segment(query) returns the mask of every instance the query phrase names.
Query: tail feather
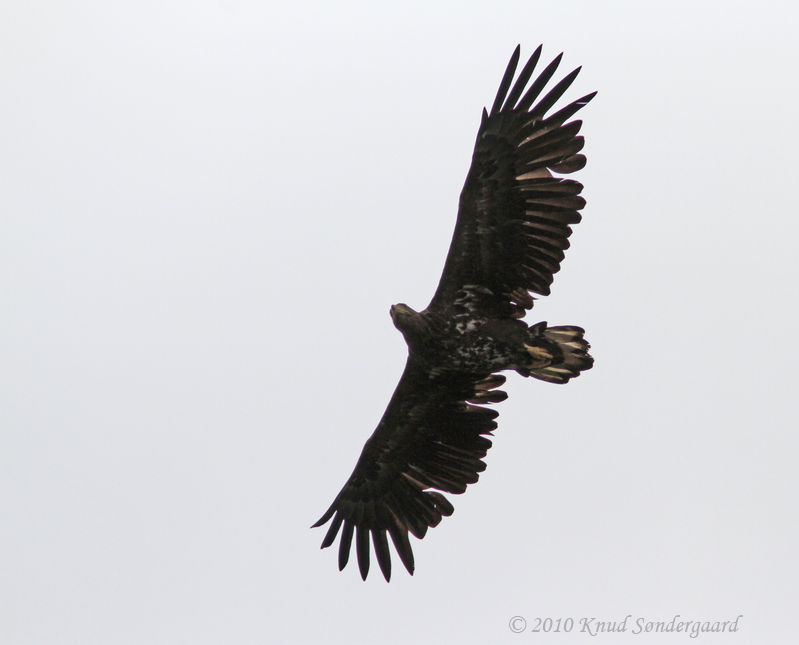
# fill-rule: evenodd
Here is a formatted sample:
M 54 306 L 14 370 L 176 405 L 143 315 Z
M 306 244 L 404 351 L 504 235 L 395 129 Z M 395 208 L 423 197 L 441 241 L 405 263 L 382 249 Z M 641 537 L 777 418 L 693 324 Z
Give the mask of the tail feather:
M 525 376 L 530 376 L 544 381 L 562 384 L 577 376 L 583 371 L 592 368 L 593 359 L 588 352 L 590 346 L 584 337 L 584 330 L 577 326 L 561 326 L 547 327 L 544 321 L 529 328 L 530 339 L 524 346 L 530 356 L 530 362 L 518 371 Z

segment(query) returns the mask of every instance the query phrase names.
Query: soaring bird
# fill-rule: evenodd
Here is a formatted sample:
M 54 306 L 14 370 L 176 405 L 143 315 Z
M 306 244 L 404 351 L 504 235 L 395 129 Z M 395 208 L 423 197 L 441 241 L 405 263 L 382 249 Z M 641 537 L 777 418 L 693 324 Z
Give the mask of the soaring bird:
M 407 571 L 413 575 L 414 559 L 408 533 L 420 539 L 454 509 L 442 492 L 457 494 L 479 479 L 498 413 L 485 405 L 503 401 L 508 395 L 497 388 L 506 381 L 500 372 L 507 370 L 552 383 L 564 384 L 594 364 L 582 328 L 573 325 L 549 327 L 545 321 L 528 326 L 521 320 L 534 303 L 533 294 L 546 295 L 567 249 L 571 226 L 581 221 L 582 183 L 557 176 L 572 173 L 585 166 L 580 120 L 568 120 L 594 97 L 595 91 L 548 115 L 581 70 L 577 67 L 538 100 L 559 65 L 561 53 L 528 85 L 542 52 L 539 45 L 512 83 L 521 56 L 518 45 L 508 64 L 490 111 L 483 109 L 470 169 L 462 190 L 454 233 L 439 285 L 428 307 L 419 313 L 403 303 L 391 306 L 390 317 L 408 345 L 408 362 L 384 414 L 365 446 L 349 479 L 314 528 L 333 520 L 322 542 L 322 549 L 332 545 L 340 531 L 338 567 L 346 567 L 354 537 L 360 575 L 365 581 L 370 567 L 370 540 L 385 580 L 391 580 L 391 561 L 388 536 Z

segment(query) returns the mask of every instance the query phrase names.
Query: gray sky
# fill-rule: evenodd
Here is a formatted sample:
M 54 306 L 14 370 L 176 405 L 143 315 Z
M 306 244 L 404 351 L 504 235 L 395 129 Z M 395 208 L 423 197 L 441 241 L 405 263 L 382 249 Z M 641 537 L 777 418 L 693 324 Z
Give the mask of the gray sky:
M 377 10 L 376 3 L 282 6 L 233 0 L 210 2 L 5 2 L 0 10 L 0 303 L 0 642 L 11 645 L 360 642 L 541 642 L 542 634 L 511 634 L 510 617 L 544 617 L 727 620 L 743 614 L 739 634 L 701 635 L 702 643 L 795 643 L 797 595 L 796 438 L 796 204 L 797 13 L 786 3 L 589 2 L 409 3 Z M 508 58 L 519 41 L 525 57 L 541 41 L 547 59 L 564 50 L 563 71 L 585 66 L 566 99 L 600 90 L 582 114 L 589 165 L 579 174 L 588 203 L 550 297 L 540 301 L 527 320 L 585 326 L 597 362 L 595 368 L 564 388 L 511 376 L 485 474 L 463 496 L 449 496 L 457 511 L 414 546 L 418 572 L 410 578 L 398 564 L 390 586 L 376 572 L 363 584 L 354 565 L 339 574 L 334 550 L 318 550 L 325 530 L 309 530 L 343 484 L 383 411 L 404 364 L 406 346 L 387 315 L 394 301 L 425 307 L 440 276 L 482 106 L 491 102 Z M 606 635 L 603 642 L 679 643 L 687 635 Z M 577 628 L 546 640 L 562 644 L 592 642 Z

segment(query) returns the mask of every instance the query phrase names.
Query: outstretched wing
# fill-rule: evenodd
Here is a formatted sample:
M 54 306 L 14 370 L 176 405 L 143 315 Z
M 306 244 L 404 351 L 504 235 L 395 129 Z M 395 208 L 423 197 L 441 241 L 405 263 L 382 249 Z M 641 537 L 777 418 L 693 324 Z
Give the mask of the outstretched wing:
M 407 570 L 413 574 L 414 560 L 408 533 L 421 538 L 444 517 L 453 513 L 453 506 L 439 491 L 462 494 L 468 484 L 475 483 L 486 465 L 482 460 L 492 442 L 485 437 L 496 427 L 496 411 L 476 404 L 499 402 L 507 397 L 506 393 L 495 389 L 506 381 L 502 375 L 465 376 L 460 375 L 433 376 L 411 356 L 385 413 L 372 436 L 368 439 L 352 474 L 328 510 L 313 527 L 321 526 L 332 519 L 332 523 L 322 543 L 322 548 L 330 546 L 341 529 L 338 563 L 340 571 L 347 564 L 354 535 L 361 578 L 366 579 L 370 563 L 370 536 L 379 565 L 386 580 L 391 578 L 391 561 L 387 539 L 388 535 Z
M 555 72 L 561 59 L 559 54 L 525 91 L 541 53 L 540 45 L 521 71 L 513 87 L 509 90 L 519 59 L 519 46 L 513 53 L 490 112 L 484 109 L 470 169 L 461 194 L 457 223 L 439 286 L 427 310 L 435 313 L 460 305 L 496 317 L 520 317 L 534 305 L 530 292 L 547 296 L 555 273 L 559 270 L 573 225 L 581 220 L 579 211 L 585 205 L 580 182 L 553 177 L 552 173 L 571 173 L 585 166 L 585 157 L 580 153 L 585 140 L 578 134 L 582 121 L 565 122 L 596 95 L 592 92 L 550 115 L 545 116 L 574 80 L 580 68 L 567 75 L 536 103 L 539 96 Z

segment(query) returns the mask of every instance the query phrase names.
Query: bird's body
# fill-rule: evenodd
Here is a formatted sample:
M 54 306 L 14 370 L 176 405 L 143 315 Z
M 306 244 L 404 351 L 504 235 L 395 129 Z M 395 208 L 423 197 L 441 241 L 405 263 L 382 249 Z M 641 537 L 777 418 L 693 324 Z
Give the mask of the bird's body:
M 580 221 L 582 184 L 552 176 L 577 171 L 586 163 L 581 153 L 580 121 L 565 122 L 594 96 L 584 96 L 549 116 L 545 115 L 576 77 L 576 69 L 533 105 L 558 66 L 559 55 L 524 92 L 541 52 L 539 46 L 510 88 L 520 53 L 517 47 L 506 71 L 490 113 L 484 110 L 471 166 L 461 196 L 453 240 L 436 293 L 426 309 L 418 313 L 403 303 L 391 307 L 391 318 L 408 343 L 409 355 L 403 374 L 381 421 L 366 443 L 354 471 L 328 510 L 314 526 L 333 520 L 321 546 L 328 547 L 340 532 L 339 569 L 347 564 L 354 537 L 360 573 L 365 580 L 370 565 L 370 540 L 384 576 L 390 578 L 389 536 L 405 567 L 413 574 L 414 562 L 408 532 L 420 539 L 454 509 L 441 492 L 462 493 L 483 471 L 497 412 L 483 405 L 502 401 L 508 396 L 497 388 L 506 380 L 499 372 L 507 370 L 553 383 L 565 383 L 593 364 L 580 326 L 547 326 L 546 321 L 529 326 L 521 319 L 534 302 L 530 292 L 546 295 L 565 253 L 572 225 Z
M 563 370 L 564 382 L 580 372 L 564 368 L 564 350 L 556 339 L 552 337 L 553 330 L 560 330 L 561 338 L 578 342 L 572 349 L 587 351 L 588 345 L 582 339 L 582 330 L 575 327 L 547 328 L 546 321 L 529 327 L 520 320 L 505 318 L 487 318 L 468 313 L 443 319 L 426 312 L 419 313 L 402 303 L 391 308 L 391 315 L 396 327 L 402 332 L 417 361 L 428 369 L 432 378 L 446 378 L 453 374 L 469 374 L 479 379 L 497 371 L 515 370 L 524 376 L 535 376 L 544 380 L 554 380 L 557 374 L 556 368 Z M 590 359 L 578 360 L 581 370 L 590 366 Z M 550 373 L 541 371 L 549 367 Z

